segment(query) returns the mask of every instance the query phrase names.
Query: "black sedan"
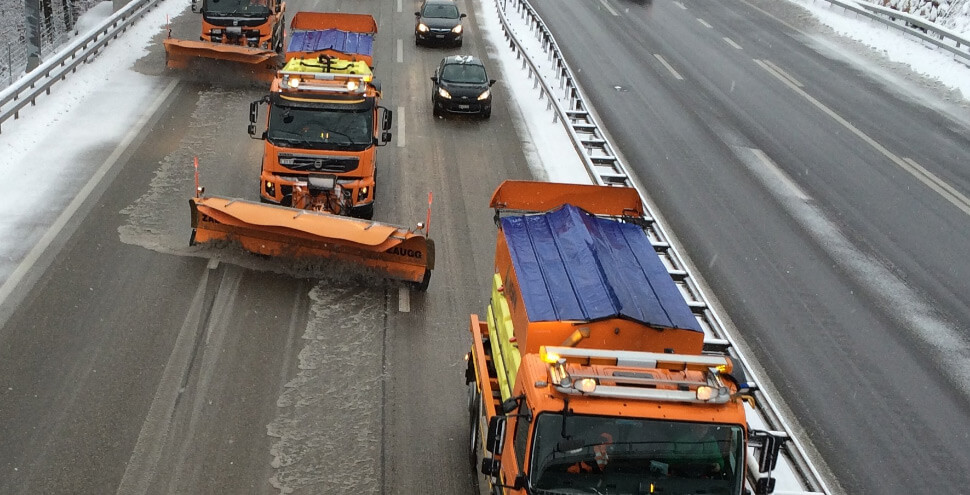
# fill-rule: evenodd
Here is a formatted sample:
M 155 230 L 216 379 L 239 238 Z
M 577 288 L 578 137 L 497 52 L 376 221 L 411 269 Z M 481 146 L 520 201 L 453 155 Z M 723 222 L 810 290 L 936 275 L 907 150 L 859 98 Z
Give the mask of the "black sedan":
M 425 0 L 422 5 L 420 11 L 416 12 L 415 41 L 416 45 L 433 43 L 450 44 L 457 46 L 462 46 L 463 32 L 462 19 L 466 17 L 466 13 L 460 13 L 457 4 L 452 0 Z
M 431 79 L 432 83 L 432 93 L 433 115 L 440 116 L 443 112 L 477 114 L 486 119 L 490 117 L 491 111 L 491 94 L 490 87 L 497 81 L 488 78 L 485 68 L 481 60 L 473 56 L 464 55 L 448 56 L 442 60 Z

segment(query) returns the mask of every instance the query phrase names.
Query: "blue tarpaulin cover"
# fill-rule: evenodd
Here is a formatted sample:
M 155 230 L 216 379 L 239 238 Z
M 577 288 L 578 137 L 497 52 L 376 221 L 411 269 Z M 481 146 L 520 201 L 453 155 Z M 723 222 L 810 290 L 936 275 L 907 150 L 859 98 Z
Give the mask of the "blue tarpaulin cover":
M 590 321 L 615 317 L 630 319 L 656 327 L 689 329 L 703 331 L 641 227 L 637 225 L 594 216 L 572 205 L 565 205 L 559 209 L 537 215 L 502 217 L 501 222 L 530 321 Z
M 372 34 L 357 33 L 344 31 L 336 29 L 327 29 L 325 30 L 315 30 L 295 31 L 291 33 L 287 52 L 312 52 L 330 49 L 349 54 L 372 56 L 374 38 Z

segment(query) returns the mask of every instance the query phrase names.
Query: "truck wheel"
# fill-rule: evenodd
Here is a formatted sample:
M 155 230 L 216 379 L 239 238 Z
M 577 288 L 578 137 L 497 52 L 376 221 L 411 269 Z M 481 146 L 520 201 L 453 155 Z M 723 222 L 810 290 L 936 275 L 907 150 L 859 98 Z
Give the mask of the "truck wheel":
M 351 209 L 351 216 L 358 218 L 369 220 L 373 219 L 374 213 L 374 202 L 364 206 L 359 207 L 355 207 Z
M 468 386 L 469 388 L 469 411 L 470 419 L 469 458 L 470 466 L 474 475 L 474 480 L 478 481 L 477 469 L 479 446 L 479 422 L 481 401 L 476 382 L 469 382 Z
M 426 269 L 423 278 L 421 282 L 414 283 L 414 287 L 417 291 L 422 292 L 426 292 L 429 286 L 430 282 L 431 274 L 431 270 Z

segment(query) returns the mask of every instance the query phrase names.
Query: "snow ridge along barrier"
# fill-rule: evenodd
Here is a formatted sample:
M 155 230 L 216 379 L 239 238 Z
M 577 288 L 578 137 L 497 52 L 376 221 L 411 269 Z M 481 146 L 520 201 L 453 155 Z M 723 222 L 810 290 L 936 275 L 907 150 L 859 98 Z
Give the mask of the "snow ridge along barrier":
M 10 86 L 0 92 L 0 132 L 3 124 L 11 117 L 18 119 L 20 110 L 28 104 L 35 105 L 37 97 L 42 94 L 50 94 L 51 88 L 56 82 L 66 79 L 70 73 L 76 72 L 78 66 L 94 58 L 107 44 L 125 32 L 129 26 L 142 17 L 158 4 L 160 0 L 133 0 L 122 9 L 116 12 L 87 34 L 72 41 L 48 60 L 16 81 Z

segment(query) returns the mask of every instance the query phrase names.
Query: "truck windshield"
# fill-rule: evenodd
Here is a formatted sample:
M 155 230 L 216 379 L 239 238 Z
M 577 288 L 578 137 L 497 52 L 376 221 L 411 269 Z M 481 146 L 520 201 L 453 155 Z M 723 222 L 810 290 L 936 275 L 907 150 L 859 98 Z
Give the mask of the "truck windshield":
M 268 16 L 270 12 L 268 5 L 268 0 L 204 0 L 203 5 L 203 12 L 209 15 L 230 15 L 247 17 L 258 16 Z
M 347 111 L 328 109 L 312 109 L 296 107 L 286 107 L 270 106 L 268 131 L 267 138 L 274 145 L 300 148 L 319 149 L 336 149 L 363 150 L 373 144 L 373 112 L 369 109 Z
M 569 415 L 564 426 L 562 414 L 542 413 L 537 419 L 530 463 L 531 485 L 536 493 L 574 494 L 583 493 L 609 494 L 674 493 L 740 494 L 742 490 L 744 449 L 742 426 L 736 425 L 676 422 L 661 420 Z

